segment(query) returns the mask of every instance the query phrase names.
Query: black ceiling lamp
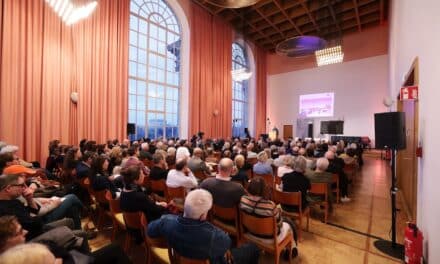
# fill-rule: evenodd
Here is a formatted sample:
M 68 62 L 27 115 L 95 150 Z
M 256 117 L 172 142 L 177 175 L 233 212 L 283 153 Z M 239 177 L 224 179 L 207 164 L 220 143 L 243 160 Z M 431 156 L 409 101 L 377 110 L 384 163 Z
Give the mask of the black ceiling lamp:
M 261 0 L 207 0 L 207 2 L 220 7 L 229 8 L 241 8 L 253 5 L 260 1 Z

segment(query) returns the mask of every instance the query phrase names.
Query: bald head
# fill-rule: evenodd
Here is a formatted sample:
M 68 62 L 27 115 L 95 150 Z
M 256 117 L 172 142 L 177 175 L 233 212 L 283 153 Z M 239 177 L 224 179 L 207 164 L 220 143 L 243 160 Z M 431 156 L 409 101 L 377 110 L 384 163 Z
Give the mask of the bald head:
M 329 160 L 333 160 L 335 158 L 335 154 L 334 152 L 329 150 L 329 152 L 328 150 L 325 154 L 325 158 Z
M 232 160 L 228 158 L 224 158 L 220 160 L 219 165 L 219 172 L 222 177 L 229 177 L 232 171 L 233 165 L 234 165 Z

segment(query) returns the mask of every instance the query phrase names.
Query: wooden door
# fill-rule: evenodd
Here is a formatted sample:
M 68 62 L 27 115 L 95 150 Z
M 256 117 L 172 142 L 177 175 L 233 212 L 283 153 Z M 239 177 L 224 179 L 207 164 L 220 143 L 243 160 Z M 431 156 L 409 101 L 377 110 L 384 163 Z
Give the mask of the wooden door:
M 283 125 L 283 137 L 284 139 L 288 139 L 289 137 L 293 137 L 293 125 Z
M 399 103 L 399 111 L 405 112 L 406 140 L 406 149 L 398 151 L 397 158 L 397 185 L 400 190 L 405 203 L 408 208 L 409 215 L 415 222 L 417 209 L 417 159 L 416 155 L 417 141 L 417 122 L 418 110 L 417 101 L 410 100 Z

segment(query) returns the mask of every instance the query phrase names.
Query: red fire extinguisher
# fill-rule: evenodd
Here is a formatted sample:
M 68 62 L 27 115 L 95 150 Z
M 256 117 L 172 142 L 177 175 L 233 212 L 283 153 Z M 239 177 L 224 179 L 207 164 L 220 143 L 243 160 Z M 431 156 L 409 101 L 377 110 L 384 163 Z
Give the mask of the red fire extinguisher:
M 405 236 L 404 240 L 405 252 L 405 263 L 410 264 L 423 264 L 423 234 L 414 223 L 409 223 L 405 229 Z

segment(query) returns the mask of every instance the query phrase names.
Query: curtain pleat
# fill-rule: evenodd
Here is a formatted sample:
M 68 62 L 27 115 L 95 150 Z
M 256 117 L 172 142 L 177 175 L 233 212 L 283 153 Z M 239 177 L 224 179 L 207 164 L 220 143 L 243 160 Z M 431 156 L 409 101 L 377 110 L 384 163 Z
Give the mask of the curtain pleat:
M 196 4 L 192 4 L 191 42 L 190 55 L 190 88 L 189 97 L 189 135 L 196 134 L 199 130 L 205 132 L 205 137 L 227 137 L 231 136 L 232 124 L 232 82 L 231 78 L 232 58 L 232 31 L 231 27 L 219 19 L 214 17 Z
M 1 0 L 1 15 L 0 19 L 1 33 L 0 60 L 0 140 L 20 146 L 20 154 L 24 159 L 44 161 L 48 154 L 47 147 L 49 140 L 60 139 L 63 144 L 77 144 L 81 138 L 88 138 L 103 142 L 108 139 L 122 139 L 126 137 L 125 129 L 127 120 L 128 33 L 129 13 L 129 0 L 100 0 L 96 11 L 88 18 L 72 26 L 66 26 L 48 5 L 44 1 L 26 0 Z M 80 95 L 77 105 L 70 102 L 70 93 L 76 91 Z
M 256 47 L 255 50 L 256 60 L 255 58 L 256 68 L 256 108 L 255 106 L 256 112 L 256 136 L 266 132 L 266 113 L 267 83 L 266 52 L 262 48 Z

